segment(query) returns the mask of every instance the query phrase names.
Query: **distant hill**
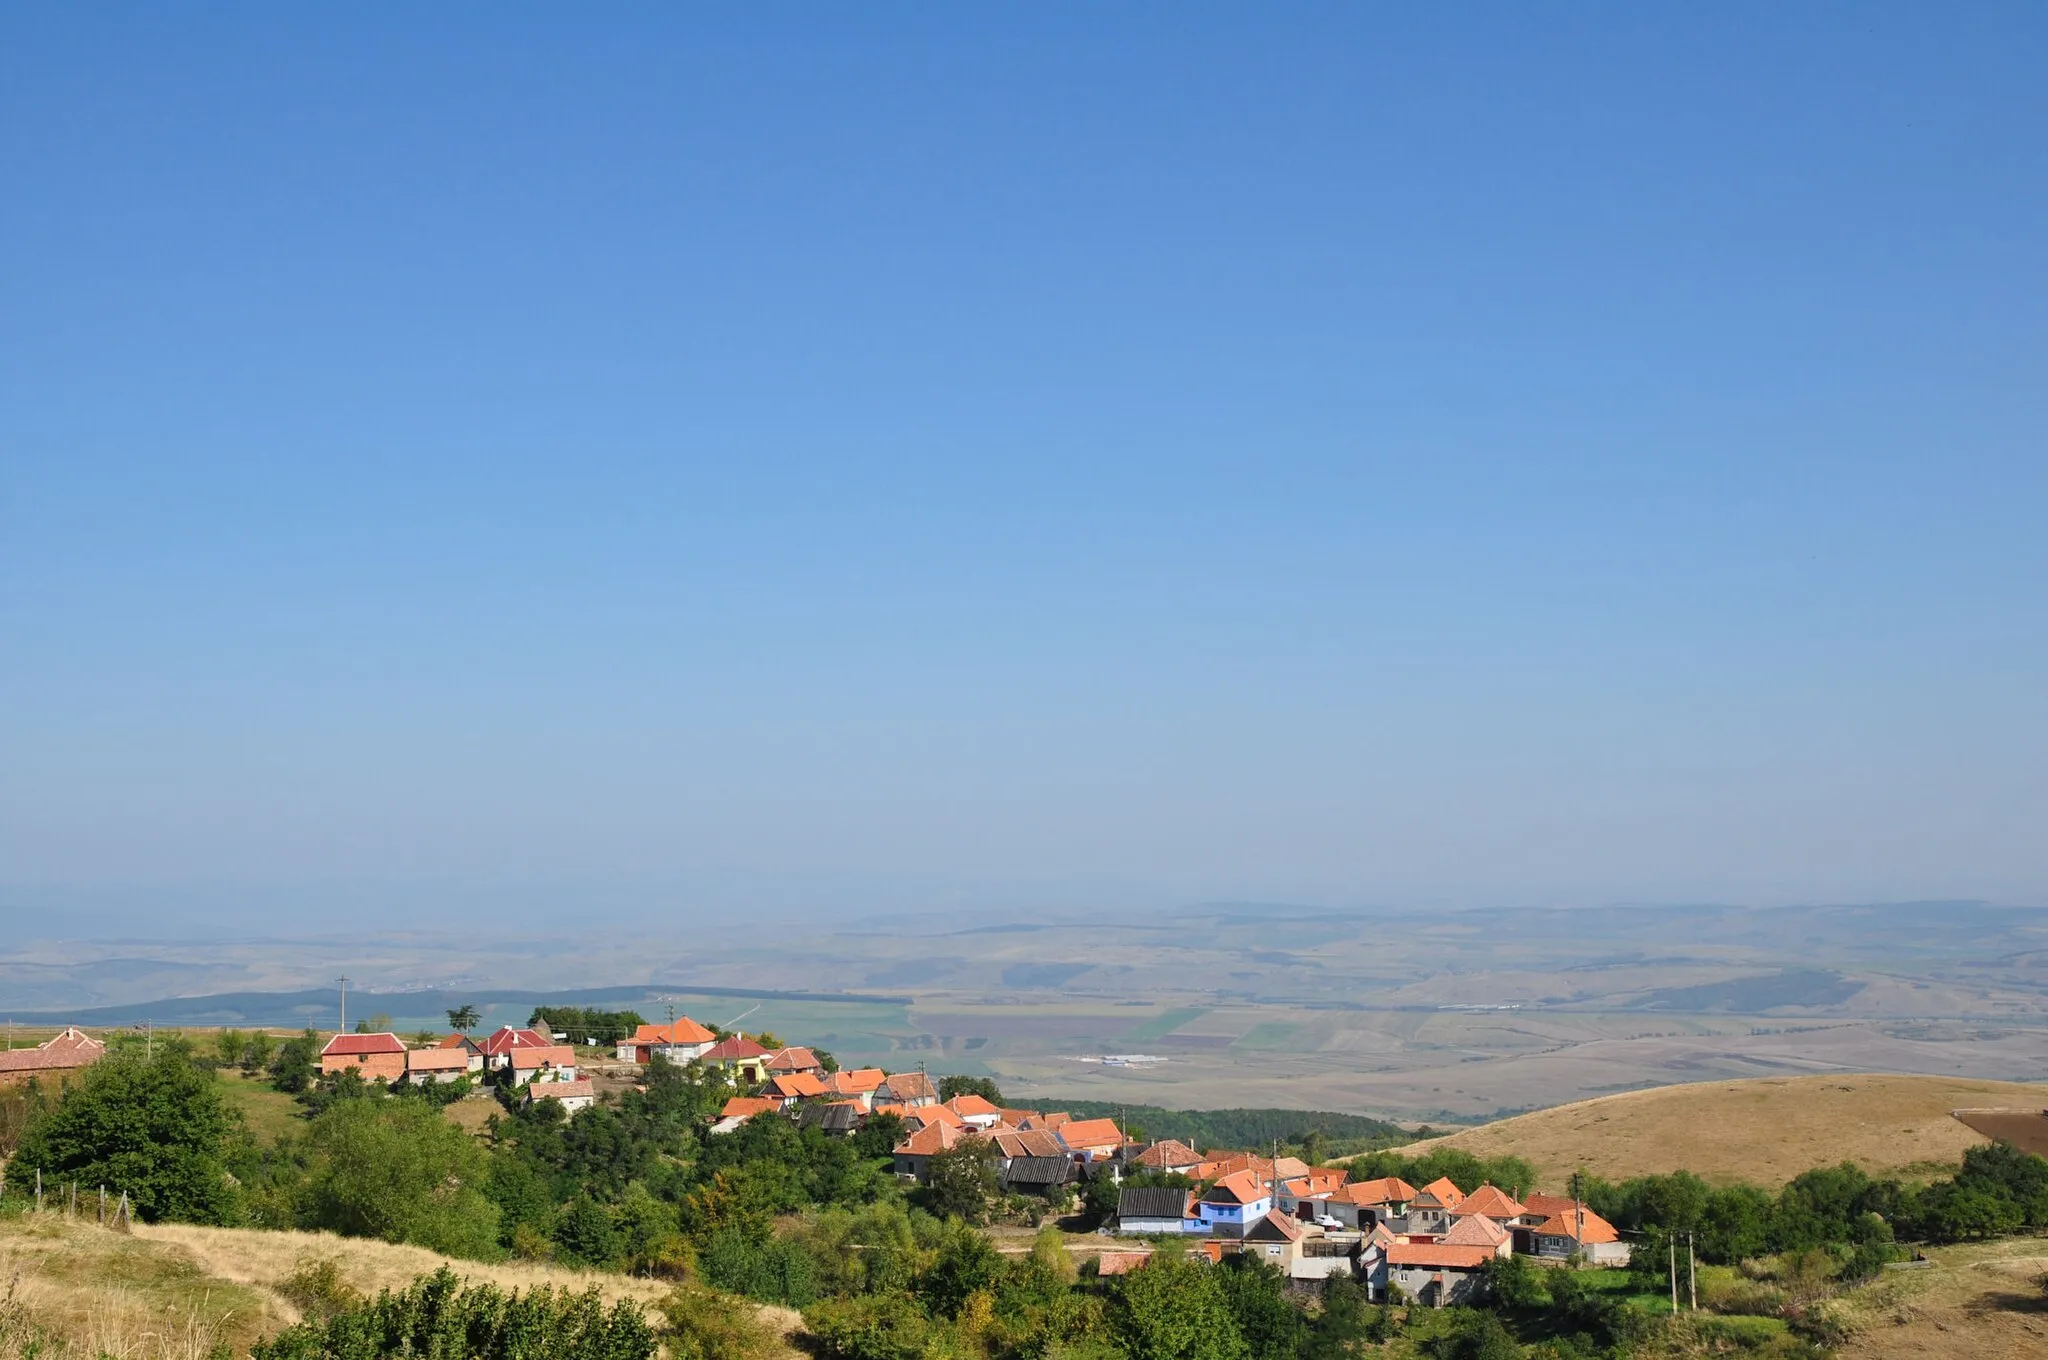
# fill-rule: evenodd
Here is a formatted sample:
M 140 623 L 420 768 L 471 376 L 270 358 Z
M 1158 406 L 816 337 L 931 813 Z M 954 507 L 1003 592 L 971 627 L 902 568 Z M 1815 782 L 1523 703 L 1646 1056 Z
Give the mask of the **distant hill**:
M 667 993 L 747 999 L 825 1003 L 910 1005 L 912 998 L 869 994 L 782 991 L 677 984 L 597 987 L 555 991 L 478 988 L 458 991 L 350 992 L 350 1017 L 383 1012 L 402 1018 L 436 1020 L 445 1010 L 467 1004 L 512 1007 L 521 1024 L 532 1007 L 652 1004 Z M 97 1028 L 150 1023 L 165 1027 L 287 1027 L 332 1025 L 336 1013 L 337 993 L 332 988 L 292 992 L 245 992 L 162 999 L 137 1003 L 56 1011 L 11 1013 L 1 1017 L 30 1026 L 76 1024 Z
M 1206 1110 L 1170 1110 L 1163 1107 L 1095 1101 L 1068 1101 L 1034 1097 L 1032 1105 L 1051 1110 L 1064 1110 L 1079 1118 L 1118 1117 L 1150 1138 L 1173 1138 L 1197 1148 L 1262 1148 L 1274 1143 L 1295 1144 L 1312 1129 L 1331 1143 L 1400 1138 L 1406 1132 L 1396 1124 L 1374 1118 L 1344 1113 L 1270 1108 L 1233 1108 Z
M 2048 1107 L 2048 1086 L 1924 1076 L 1860 1074 L 1771 1078 L 1680 1085 L 1601 1097 L 1511 1118 L 1410 1146 L 1411 1152 L 1445 1144 L 1485 1157 L 1514 1154 L 1534 1164 L 1546 1189 L 1557 1189 L 1576 1167 L 1610 1179 L 1686 1169 L 1716 1183 L 1743 1181 L 1776 1187 L 1809 1168 L 1852 1160 L 1873 1173 L 1896 1173 L 1957 1163 L 1965 1149 L 1988 1141 L 1952 1117 L 1950 1110 L 1972 1106 L 2010 1106 L 2024 1109 Z

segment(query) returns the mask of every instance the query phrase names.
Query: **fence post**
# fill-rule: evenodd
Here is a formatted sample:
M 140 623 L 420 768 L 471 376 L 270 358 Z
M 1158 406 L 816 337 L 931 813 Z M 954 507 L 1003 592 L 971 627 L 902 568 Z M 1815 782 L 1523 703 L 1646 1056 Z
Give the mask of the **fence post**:
M 42 1169 L 38 1166 L 36 1174 L 35 1205 L 36 1210 L 39 1214 L 43 1207 Z
M 106 1188 L 103 1183 L 99 1188 L 98 1213 L 97 1224 L 103 1229 L 106 1225 L 107 1214 L 106 1209 Z

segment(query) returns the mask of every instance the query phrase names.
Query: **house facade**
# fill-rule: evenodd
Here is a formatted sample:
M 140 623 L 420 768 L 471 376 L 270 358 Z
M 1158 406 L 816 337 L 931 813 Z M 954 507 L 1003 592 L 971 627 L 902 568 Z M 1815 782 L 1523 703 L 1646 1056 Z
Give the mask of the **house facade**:
M 620 1040 L 614 1050 L 618 1061 L 646 1063 L 658 1057 L 679 1065 L 701 1058 L 717 1041 L 717 1035 L 697 1022 L 684 1015 L 667 1024 L 641 1024 L 632 1036 Z
M 335 1075 L 353 1068 L 364 1081 L 389 1083 L 403 1078 L 407 1071 L 407 1048 L 393 1033 L 339 1034 L 328 1041 L 319 1057 L 322 1076 Z

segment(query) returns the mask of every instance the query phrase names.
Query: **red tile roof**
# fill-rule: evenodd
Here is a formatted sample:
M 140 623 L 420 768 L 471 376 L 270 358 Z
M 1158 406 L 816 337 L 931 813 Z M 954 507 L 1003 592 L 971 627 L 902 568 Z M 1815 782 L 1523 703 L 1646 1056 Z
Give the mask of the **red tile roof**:
M 814 1074 L 807 1072 L 789 1072 L 771 1078 L 768 1086 L 771 1093 L 788 1099 L 818 1097 L 828 1093 L 827 1085 Z
M 1124 1138 L 1115 1120 L 1108 1118 L 1069 1121 L 1059 1126 L 1057 1131 L 1064 1144 L 1071 1150 L 1113 1149 L 1122 1146 Z
M 1456 1208 L 1466 1196 L 1448 1177 L 1441 1177 L 1422 1188 L 1414 1198 L 1426 1205 L 1433 1201 L 1447 1208 Z
M 1001 1117 L 1002 1111 L 996 1106 L 977 1094 L 965 1093 L 943 1103 L 964 1119 L 972 1118 Z
M 1202 1195 L 1202 1202 L 1228 1204 L 1233 1203 L 1247 1205 L 1268 1196 L 1269 1190 L 1264 1181 L 1252 1170 L 1237 1172 L 1220 1180 L 1208 1191 Z
M 1155 1169 L 1183 1168 L 1195 1165 L 1202 1160 L 1200 1154 L 1184 1143 L 1169 1139 L 1155 1142 L 1144 1149 L 1135 1159 L 1137 1165 Z
M 478 1044 L 464 1033 L 451 1033 L 439 1042 L 437 1047 L 444 1050 L 477 1048 Z
M 1532 1229 L 1535 1234 L 1568 1238 L 1582 1245 L 1597 1245 L 1618 1242 L 1620 1236 L 1610 1223 L 1590 1209 L 1568 1209 L 1564 1212 L 1554 1215 Z
M 594 1082 L 588 1078 L 578 1078 L 572 1080 L 548 1082 L 535 1082 L 528 1084 L 527 1089 L 530 1098 L 568 1099 L 582 1097 L 594 1097 Z
M 758 1097 L 732 1097 L 721 1108 L 720 1119 L 733 1118 L 747 1119 L 762 1114 L 776 1112 L 781 1108 L 780 1103 L 773 1099 Z
M 1151 1251 L 1102 1251 L 1097 1258 L 1098 1274 L 1104 1276 L 1117 1276 L 1127 1274 L 1144 1266 L 1151 1258 Z
M 952 1148 L 965 1138 L 975 1136 L 956 1124 L 932 1123 L 920 1128 L 893 1149 L 894 1153 L 909 1155 L 930 1155 Z
M 855 1095 L 867 1094 L 876 1091 L 887 1078 L 886 1073 L 877 1068 L 844 1070 L 831 1074 L 828 1082 L 836 1093 Z
M 1440 1240 L 1447 1245 L 1496 1247 L 1510 1240 L 1511 1234 L 1494 1219 L 1482 1213 L 1474 1213 L 1460 1218 Z
M 778 1049 L 769 1055 L 766 1065 L 767 1070 L 772 1073 L 801 1071 L 818 1069 L 822 1065 L 813 1051 L 806 1047 L 791 1046 Z
M 576 1055 L 573 1047 L 568 1045 L 550 1045 L 542 1047 L 531 1047 L 523 1046 L 512 1049 L 510 1055 L 510 1065 L 514 1071 L 535 1070 L 548 1066 L 571 1067 L 576 1066 Z
M 407 1071 L 466 1071 L 469 1063 L 469 1053 L 459 1049 L 437 1048 L 408 1050 L 406 1057 Z
M 702 1055 L 706 1063 L 733 1062 L 761 1058 L 767 1056 L 768 1050 L 743 1035 L 735 1035 L 715 1044 Z
M 339 1034 L 329 1040 L 322 1050 L 322 1056 L 363 1056 L 375 1054 L 403 1054 L 407 1051 L 403 1043 L 393 1034 L 387 1032 L 370 1034 Z
M 906 1072 L 887 1075 L 885 1083 L 890 1095 L 899 1101 L 920 1100 L 937 1100 L 936 1085 L 927 1074 L 920 1072 Z
M 484 1038 L 478 1045 L 487 1056 L 496 1057 L 523 1047 L 552 1047 L 553 1040 L 533 1029 L 504 1026 Z
M 1363 1206 L 1410 1202 L 1417 1194 L 1415 1188 L 1396 1176 L 1346 1184 L 1335 1196 L 1345 1202 Z
M 1096 1274 L 1129 1274 L 1151 1260 L 1151 1251 L 1105 1251 L 1096 1260 Z
M 1406 1243 L 1397 1242 L 1386 1248 L 1388 1262 L 1394 1267 L 1471 1270 L 1480 1268 L 1495 1257 L 1495 1252 L 1489 1247 Z
M 1329 1197 L 1346 1184 L 1349 1172 L 1341 1169 L 1314 1168 L 1307 1175 L 1290 1179 L 1284 1182 L 1284 1187 L 1289 1193 L 1299 1197 Z
M 105 1044 L 72 1027 L 68 1027 L 55 1037 L 36 1047 L 0 1052 L 0 1072 L 29 1072 L 70 1070 L 89 1066 L 103 1056 L 106 1050 Z
M 713 1043 L 717 1037 L 712 1031 L 687 1016 L 680 1016 L 671 1024 L 640 1024 L 630 1042 L 635 1046 L 685 1046 Z
M 1457 1205 L 1457 1212 L 1462 1215 L 1481 1214 L 1498 1221 L 1516 1218 L 1527 1212 L 1526 1208 L 1490 1182 L 1483 1185 Z

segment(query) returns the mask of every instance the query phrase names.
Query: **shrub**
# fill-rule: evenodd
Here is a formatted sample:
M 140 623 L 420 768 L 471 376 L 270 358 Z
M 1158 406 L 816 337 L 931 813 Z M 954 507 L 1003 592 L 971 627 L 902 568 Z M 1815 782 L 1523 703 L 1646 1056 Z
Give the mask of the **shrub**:
M 277 1292 L 299 1310 L 303 1319 L 325 1321 L 345 1312 L 361 1308 L 366 1301 L 363 1295 L 345 1280 L 336 1261 L 331 1258 L 307 1258 L 277 1286 Z
M 638 1306 L 624 1301 L 607 1309 L 595 1289 L 579 1294 L 543 1289 L 508 1295 L 489 1285 L 464 1289 L 452 1271 L 444 1268 L 395 1294 L 385 1290 L 377 1299 L 320 1321 L 303 1322 L 253 1347 L 250 1360 L 383 1360 L 390 1356 L 432 1356 L 439 1360 L 527 1360 L 544 1355 L 552 1360 L 653 1360 L 656 1338 Z
M 760 1360 L 774 1353 L 777 1339 L 772 1329 L 761 1321 L 756 1310 L 738 1300 L 695 1285 L 681 1285 L 657 1306 L 667 1324 L 667 1346 L 671 1360 Z

